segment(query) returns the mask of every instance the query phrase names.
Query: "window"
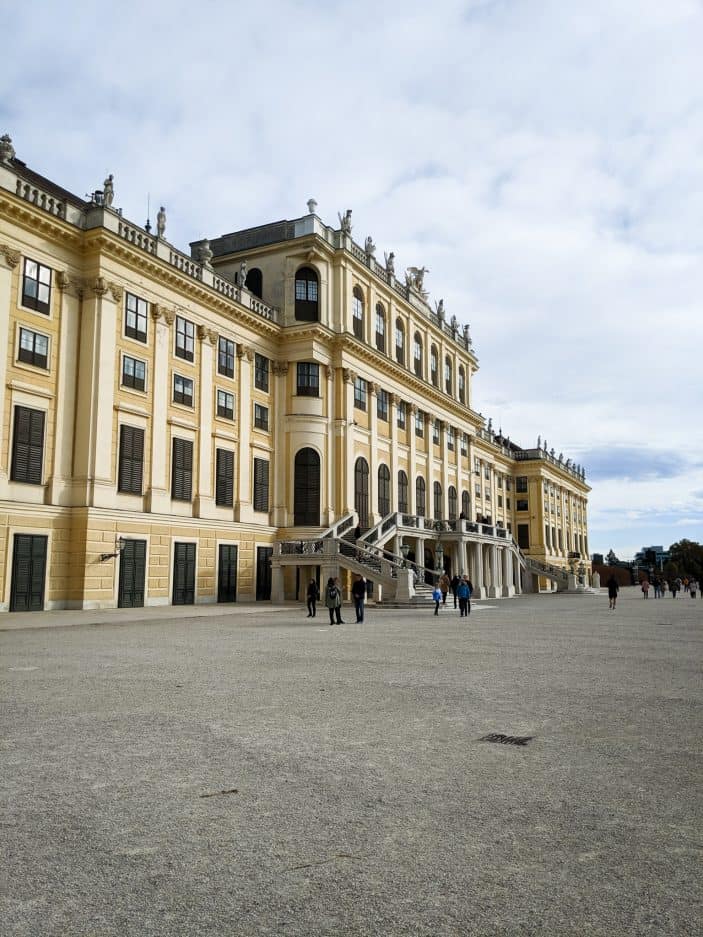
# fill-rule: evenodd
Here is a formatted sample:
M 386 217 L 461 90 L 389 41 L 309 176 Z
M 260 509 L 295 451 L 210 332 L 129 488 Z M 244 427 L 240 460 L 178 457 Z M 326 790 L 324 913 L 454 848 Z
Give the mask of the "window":
M 414 359 L 414 371 L 417 377 L 423 378 L 423 367 L 422 356 L 423 354 L 422 341 L 420 337 L 416 332 L 414 339 L 413 349 Z
M 365 411 L 367 408 L 367 382 L 362 378 L 356 376 L 354 384 L 354 407 Z
M 172 498 L 176 500 L 190 501 L 192 497 L 193 451 L 192 441 L 174 437 L 172 445 Z
M 506 499 L 506 507 L 509 511 L 511 508 L 511 499 L 512 498 L 508 497 Z
M 48 365 L 48 353 L 49 341 L 48 337 L 25 328 L 20 328 L 18 360 L 39 367 L 46 369 Z
M 434 386 L 439 386 L 438 367 L 438 356 L 436 347 L 433 345 L 430 352 L 430 359 L 431 381 Z
M 180 316 L 176 316 L 176 345 L 175 352 L 176 356 L 185 360 L 193 362 L 194 358 L 194 346 L 195 328 L 193 323 Z
M 484 466 L 484 478 L 489 481 L 490 481 L 491 475 L 491 469 L 490 465 L 486 464 Z
M 125 425 L 120 425 L 120 433 L 118 475 L 118 492 L 142 494 L 144 441 L 144 429 Z
M 255 427 L 267 431 L 269 428 L 269 411 L 267 407 L 255 403 L 254 410 L 254 423 Z
M 396 359 L 397 362 L 403 365 L 405 364 L 405 332 L 403 324 L 401 320 L 397 318 L 395 329 Z
M 402 513 L 407 513 L 408 509 L 408 480 L 407 475 L 402 469 L 398 473 L 398 510 Z
M 503 487 L 503 477 L 501 474 L 497 474 L 497 487 L 502 489 Z
M 50 310 L 51 283 L 52 275 L 51 269 L 35 261 L 25 258 L 24 263 L 22 287 L 22 305 L 26 307 L 48 315 Z
M 516 478 L 516 492 L 521 493 L 526 493 L 528 490 L 528 480 L 526 476 L 520 476 Z
M 217 448 L 216 451 L 216 484 L 215 497 L 216 505 L 221 506 L 229 507 L 233 506 L 234 455 L 233 451 Z
M 255 354 L 255 387 L 263 391 L 268 392 L 269 388 L 269 359 L 259 354 Z
M 230 420 L 234 420 L 234 394 L 218 389 L 217 392 L 217 404 L 216 411 L 218 417 L 223 417 Z
M 433 485 L 434 515 L 434 519 L 438 520 L 442 519 L 443 513 L 442 490 L 441 484 L 436 480 Z
M 452 395 L 453 393 L 453 374 L 452 363 L 448 355 L 445 359 L 445 390 L 447 394 Z
M 516 499 L 516 511 L 525 511 L 529 510 L 528 501 L 527 499 Z
M 378 468 L 378 511 L 382 518 L 390 513 L 390 472 L 387 466 L 383 464 Z
M 145 391 L 146 369 L 146 363 L 141 360 L 130 357 L 132 356 L 123 355 L 122 360 L 122 375 L 121 382 L 123 386 L 142 391 Z
M 267 512 L 269 509 L 269 461 L 264 459 L 254 458 L 254 478 L 253 509 L 256 511 Z
M 382 305 L 377 304 L 376 309 L 376 347 L 380 352 L 385 352 L 386 336 L 386 324 L 385 311 Z
M 228 339 L 220 335 L 218 342 L 218 374 L 231 378 L 234 376 L 235 354 L 236 347 L 234 341 Z
M 147 304 L 145 300 L 141 299 L 130 293 L 126 293 L 125 303 L 126 312 L 125 331 L 125 335 L 141 342 L 145 343 L 147 339 Z
M 479 475 L 480 475 L 480 461 L 478 457 L 474 457 L 474 474 Z
M 14 409 L 14 423 L 12 456 L 10 480 L 35 484 L 42 484 L 43 450 L 45 415 L 43 411 L 17 405 Z
M 456 488 L 454 486 L 450 486 L 448 490 L 448 512 L 449 520 L 456 520 L 457 516 L 457 505 L 458 501 Z
M 481 487 L 479 482 L 475 482 L 475 493 L 476 497 L 480 498 L 481 496 Z
M 419 437 L 424 437 L 424 415 L 423 411 L 418 409 L 415 414 L 415 435 Z
M 462 434 L 461 439 L 461 456 L 468 456 L 468 434 Z
M 180 375 L 174 374 L 173 397 L 173 402 L 182 404 L 191 407 L 193 406 L 193 381 Z
M 461 510 L 465 518 L 469 519 L 470 515 L 470 496 L 468 491 L 464 490 L 462 493 L 462 505 Z
M 355 287 L 353 291 L 352 300 L 352 318 L 353 334 L 359 339 L 364 340 L 364 305 L 363 296 L 359 288 Z
M 252 268 L 247 274 L 245 284 L 245 288 L 260 299 L 263 297 L 263 280 L 262 271 L 258 268 Z
M 447 447 L 449 451 L 454 451 L 455 447 L 455 435 L 453 427 L 449 426 L 447 429 Z
M 389 396 L 388 392 L 380 388 L 377 393 L 377 416 L 379 420 L 388 421 L 389 413 Z
M 319 397 L 319 365 L 315 363 L 303 362 L 297 363 L 297 395 Z
M 506 477 L 505 482 L 506 491 L 510 491 L 512 487 L 512 481 L 510 477 Z
M 317 274 L 311 267 L 303 267 L 296 273 L 295 284 L 295 319 L 299 321 L 318 321 L 319 315 L 318 299 L 319 295 Z
M 498 495 L 497 498 L 497 506 L 500 508 L 504 507 L 503 506 L 503 499 L 502 495 Z
M 433 444 L 439 445 L 441 436 L 440 424 L 440 420 L 433 420 L 433 433 L 432 438 Z
M 466 404 L 466 394 L 465 371 L 463 366 L 460 366 L 458 373 L 458 385 L 459 399 L 462 404 Z
M 530 544 L 529 533 L 529 524 L 517 524 L 517 534 L 518 546 L 522 549 L 529 549 Z
M 422 476 L 418 476 L 416 480 L 416 512 L 418 516 L 425 516 L 425 500 L 426 488 L 424 479 Z
M 407 408 L 407 404 L 403 401 L 399 401 L 397 405 L 397 428 L 405 430 L 406 428 Z

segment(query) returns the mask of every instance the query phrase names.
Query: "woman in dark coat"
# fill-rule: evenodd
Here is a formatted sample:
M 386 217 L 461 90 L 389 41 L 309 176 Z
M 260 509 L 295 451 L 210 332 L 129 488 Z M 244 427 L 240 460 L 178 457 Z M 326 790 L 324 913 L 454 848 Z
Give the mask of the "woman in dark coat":
M 609 608 L 613 610 L 616 606 L 616 602 L 619 590 L 619 586 L 615 577 L 611 575 L 610 579 L 606 583 L 608 589 L 609 603 Z

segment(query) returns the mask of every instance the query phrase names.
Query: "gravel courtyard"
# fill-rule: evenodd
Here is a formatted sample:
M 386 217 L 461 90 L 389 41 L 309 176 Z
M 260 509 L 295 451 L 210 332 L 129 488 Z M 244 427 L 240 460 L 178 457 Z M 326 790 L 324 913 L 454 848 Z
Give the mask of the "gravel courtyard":
M 324 609 L 312 620 L 301 607 L 242 606 L 193 610 L 0 616 L 0 629 L 27 623 L 33 628 L 2 631 L 2 790 L 0 933 L 5 937 L 135 937 L 399 935 L 686 935 L 701 934 L 701 657 L 703 600 L 652 599 L 625 588 L 614 612 L 604 594 L 531 596 L 475 603 L 469 620 L 453 611 L 368 610 L 362 626 L 346 606 L 344 626 L 329 628 Z M 490 733 L 533 738 L 524 746 L 479 740 Z M 73 627 L 33 627 L 70 617 Z

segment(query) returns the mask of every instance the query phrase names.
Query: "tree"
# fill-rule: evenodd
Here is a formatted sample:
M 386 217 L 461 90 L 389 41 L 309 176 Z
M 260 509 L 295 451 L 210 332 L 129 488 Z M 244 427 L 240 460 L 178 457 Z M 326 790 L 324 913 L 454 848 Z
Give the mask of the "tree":
M 703 574 L 703 545 L 697 542 L 684 539 L 671 545 L 669 549 L 670 558 L 670 562 L 676 564 L 679 570 L 679 575 L 684 575 L 691 576 L 700 581 Z
M 615 554 L 612 548 L 607 555 L 606 560 L 607 565 L 619 565 L 620 562 L 618 558 Z

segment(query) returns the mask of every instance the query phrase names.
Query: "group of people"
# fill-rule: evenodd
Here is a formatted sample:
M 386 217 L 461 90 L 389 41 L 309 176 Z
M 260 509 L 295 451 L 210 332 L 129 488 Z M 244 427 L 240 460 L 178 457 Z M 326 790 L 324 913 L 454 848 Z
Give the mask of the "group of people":
M 459 608 L 460 617 L 468 616 L 470 612 L 470 599 L 473 592 L 473 585 L 467 576 L 454 575 L 451 579 L 445 572 L 440 578 L 433 592 L 432 597 L 435 603 L 434 614 L 438 616 L 440 605 L 446 606 L 447 596 L 451 591 L 454 602 L 454 609 Z
M 338 577 L 329 577 L 324 594 L 324 603 L 329 613 L 329 626 L 345 624 L 341 615 L 342 603 L 342 590 Z M 367 592 L 367 583 L 365 577 L 359 575 L 354 578 L 351 591 L 356 613 L 356 623 L 362 623 L 364 619 L 364 611 Z M 320 599 L 320 592 L 315 578 L 311 579 L 307 588 L 307 599 L 308 617 L 316 617 L 317 603 Z
M 699 584 L 694 578 L 685 577 L 684 579 L 677 578 L 670 583 L 663 579 L 654 578 L 651 583 L 648 579 L 641 580 L 641 589 L 644 599 L 648 599 L 650 588 L 653 589 L 655 598 L 664 598 L 668 590 L 675 599 L 679 592 L 688 593 L 694 600 L 699 592 L 703 599 L 703 593 L 700 593 Z M 615 577 L 611 576 L 606 584 L 608 591 L 610 609 L 615 609 L 619 589 L 619 585 Z

